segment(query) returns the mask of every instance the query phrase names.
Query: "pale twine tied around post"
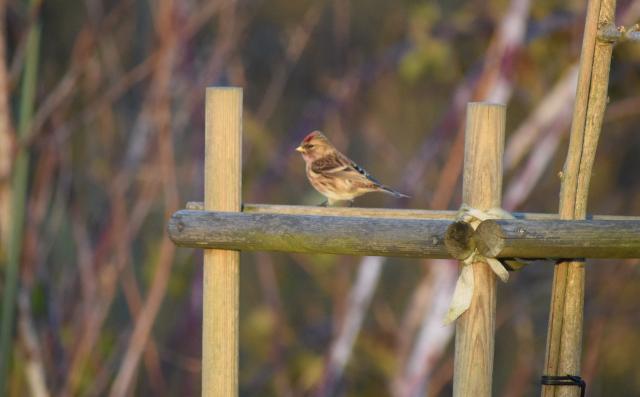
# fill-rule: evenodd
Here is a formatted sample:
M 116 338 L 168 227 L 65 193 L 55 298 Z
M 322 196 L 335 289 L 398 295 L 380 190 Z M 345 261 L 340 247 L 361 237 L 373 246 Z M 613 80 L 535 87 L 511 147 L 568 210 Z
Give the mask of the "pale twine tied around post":
M 470 307 L 474 288 L 474 277 L 472 263 L 481 262 L 487 263 L 498 278 L 504 282 L 507 282 L 509 278 L 509 273 L 503 264 L 497 259 L 481 255 L 476 248 L 465 258 L 461 260 L 463 265 L 460 276 L 457 281 L 451 303 L 448 311 L 444 319 L 444 324 L 450 324 L 466 311 Z M 457 216 L 457 221 L 468 223 L 475 231 L 481 222 L 488 219 L 513 219 L 514 217 L 506 211 L 500 208 L 494 208 L 484 211 L 471 207 L 466 204 L 462 204 Z

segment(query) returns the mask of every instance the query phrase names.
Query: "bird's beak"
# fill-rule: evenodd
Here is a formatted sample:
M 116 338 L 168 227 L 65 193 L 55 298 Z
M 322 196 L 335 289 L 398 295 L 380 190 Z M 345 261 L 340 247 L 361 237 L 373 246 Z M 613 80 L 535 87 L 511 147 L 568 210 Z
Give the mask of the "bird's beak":
M 303 153 L 305 152 L 304 148 L 301 147 L 303 146 L 298 146 L 295 150 L 298 152 Z

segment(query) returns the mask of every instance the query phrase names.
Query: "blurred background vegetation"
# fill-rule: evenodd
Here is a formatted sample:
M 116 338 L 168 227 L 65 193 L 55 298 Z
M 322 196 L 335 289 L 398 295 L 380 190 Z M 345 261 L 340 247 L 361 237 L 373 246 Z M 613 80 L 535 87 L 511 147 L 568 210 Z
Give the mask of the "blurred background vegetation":
M 203 199 L 203 102 L 205 86 L 232 85 L 245 87 L 243 195 L 245 202 L 317 205 L 322 199 L 305 180 L 302 161 L 293 149 L 308 131 L 321 128 L 337 146 L 385 182 L 413 196 L 406 204 L 376 194 L 360 199 L 356 205 L 454 209 L 460 205 L 463 110 L 469 100 L 490 100 L 509 104 L 504 207 L 510 210 L 557 212 L 559 178 L 566 151 L 586 1 L 476 0 L 297 0 L 1 0 L 0 5 L 0 235 L 0 287 L 3 298 L 1 362 L 6 396 L 196 396 L 200 394 L 201 255 L 197 250 L 175 249 L 164 232 L 168 216 L 187 201 Z M 240 391 L 243 396 L 447 396 L 452 392 L 452 328 L 441 326 L 457 273 L 456 263 L 445 261 L 243 253 L 241 270 Z M 591 396 L 640 396 L 640 322 L 638 261 L 592 261 L 587 271 L 583 373 Z M 640 215 L 640 44 L 625 43 L 614 49 L 608 107 L 592 183 L 590 213 Z M 499 290 L 494 392 L 497 396 L 537 396 L 544 355 L 552 264 L 529 266 Z M 617 24 L 634 24 L 640 17 L 640 1 L 619 0 Z

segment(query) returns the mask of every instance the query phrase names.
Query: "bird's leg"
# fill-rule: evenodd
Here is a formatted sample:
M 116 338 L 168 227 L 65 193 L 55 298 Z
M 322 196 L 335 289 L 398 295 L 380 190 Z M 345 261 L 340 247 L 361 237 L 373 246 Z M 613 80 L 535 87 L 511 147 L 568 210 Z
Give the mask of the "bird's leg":
M 328 203 L 328 200 L 324 200 L 323 202 L 318 205 L 321 207 L 327 207 Z
M 348 207 L 353 207 L 354 203 L 354 200 L 349 200 L 349 204 Z

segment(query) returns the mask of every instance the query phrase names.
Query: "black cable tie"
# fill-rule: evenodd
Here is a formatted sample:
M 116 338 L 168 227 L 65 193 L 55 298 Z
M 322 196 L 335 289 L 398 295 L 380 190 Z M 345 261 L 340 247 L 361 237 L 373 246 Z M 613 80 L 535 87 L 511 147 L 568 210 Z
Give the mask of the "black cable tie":
M 580 387 L 581 391 L 580 397 L 585 397 L 586 391 L 586 382 L 579 376 L 572 375 L 560 376 L 556 376 L 543 375 L 541 378 L 541 384 L 551 386 L 576 386 Z

